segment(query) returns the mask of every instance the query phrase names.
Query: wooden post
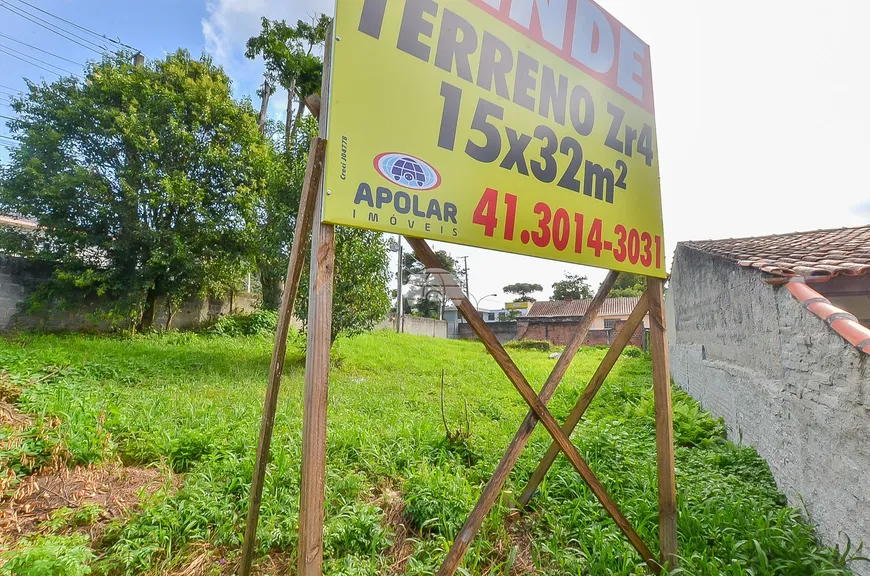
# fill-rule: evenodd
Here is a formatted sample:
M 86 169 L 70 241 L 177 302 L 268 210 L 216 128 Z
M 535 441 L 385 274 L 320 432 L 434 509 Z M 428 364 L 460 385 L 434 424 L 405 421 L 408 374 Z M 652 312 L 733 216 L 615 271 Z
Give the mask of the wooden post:
M 480 496 L 471 513 L 455 539 L 439 571 L 439 575 L 452 575 L 458 567 L 468 548 L 481 527 L 488 513 L 497 500 L 512 470 L 529 440 L 538 422 L 538 417 L 534 411 L 530 411 L 525 418 Z M 538 396 L 543 405 L 548 403 L 586 337 L 598 312 L 616 281 L 619 273 L 611 271 L 605 279 L 586 311 L 577 330 L 561 355 Z
M 606 355 L 588 384 L 562 428 L 569 438 L 591 402 L 618 359 L 621 353 L 629 342 L 638 326 L 642 324 L 643 319 L 648 310 L 648 296 L 645 292 L 611 345 Z M 554 442 L 542 460 L 518 499 L 519 505 L 526 506 L 560 452 L 558 445 Z
M 312 250 L 310 267 L 309 304 L 306 364 L 303 407 L 302 451 L 297 572 L 297 576 L 320 576 L 322 570 L 327 417 L 328 383 L 332 329 L 332 309 L 335 245 L 334 226 L 321 222 L 324 191 L 322 183 L 317 198 L 312 233 Z M 319 126 L 319 135 L 325 138 L 327 129 L 333 29 L 331 25 L 325 43 Z
M 663 279 L 648 277 L 647 281 L 650 307 L 650 341 L 653 369 L 653 379 L 655 411 L 656 442 L 661 562 L 671 569 L 678 567 L 677 546 L 677 522 L 674 447 L 668 347 L 663 298 Z
M 636 532 L 559 426 L 556 421 L 487 325 L 463 293 L 461 298 L 454 299 L 455 304 L 471 326 L 477 336 L 491 355 L 561 449 L 616 524 L 652 570 L 658 575 L 660 567 L 647 546 Z M 415 238 L 406 238 L 420 261 L 428 268 L 440 268 L 440 264 L 432 250 L 424 240 Z M 456 568 L 443 565 L 438 575 L 452 575 Z
M 268 383 L 252 481 L 243 547 L 240 574 L 246 576 L 250 574 L 256 541 L 256 533 L 265 475 L 267 465 L 280 385 L 286 353 L 287 338 L 300 278 L 308 247 L 309 235 L 314 217 L 316 194 L 320 186 L 326 141 L 320 138 L 314 138 L 311 143 L 308 161 L 288 268 L 279 314 L 278 323 L 268 379 Z

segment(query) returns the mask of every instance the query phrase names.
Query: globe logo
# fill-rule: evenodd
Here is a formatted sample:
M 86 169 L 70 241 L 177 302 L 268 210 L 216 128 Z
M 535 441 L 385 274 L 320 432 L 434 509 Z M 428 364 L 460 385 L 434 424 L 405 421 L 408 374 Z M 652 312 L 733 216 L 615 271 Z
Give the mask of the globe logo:
M 412 155 L 397 153 L 382 153 L 375 157 L 373 163 L 375 168 L 381 176 L 394 184 L 410 190 L 430 190 L 436 188 L 441 183 L 441 177 L 437 170 L 426 162 Z

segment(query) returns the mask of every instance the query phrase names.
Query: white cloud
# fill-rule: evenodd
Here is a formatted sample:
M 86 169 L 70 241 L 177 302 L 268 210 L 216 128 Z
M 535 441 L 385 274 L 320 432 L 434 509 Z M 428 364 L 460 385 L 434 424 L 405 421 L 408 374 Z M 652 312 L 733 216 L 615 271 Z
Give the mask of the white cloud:
M 262 17 L 285 20 L 290 24 L 300 19 L 307 20 L 313 15 L 323 12 L 333 13 L 332 3 L 325 0 L 210 0 L 206 6 L 207 16 L 201 21 L 206 51 L 213 56 L 215 62 L 223 67 L 235 83 L 237 92 L 244 94 L 253 94 L 260 82 L 264 68 L 261 61 L 251 61 L 244 57 L 246 41 L 260 31 Z M 276 102 L 281 99 L 280 94 L 276 94 Z

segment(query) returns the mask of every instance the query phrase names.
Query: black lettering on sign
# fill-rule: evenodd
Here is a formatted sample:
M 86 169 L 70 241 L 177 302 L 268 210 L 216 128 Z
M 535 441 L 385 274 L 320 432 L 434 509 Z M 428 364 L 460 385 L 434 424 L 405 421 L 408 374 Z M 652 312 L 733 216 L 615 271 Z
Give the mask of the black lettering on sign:
M 545 142 L 540 151 L 541 158 L 544 162 L 543 165 L 536 160 L 530 160 L 530 166 L 533 174 L 540 182 L 549 183 L 555 180 L 557 172 L 557 165 L 554 155 L 558 147 L 558 140 L 556 135 L 552 129 L 544 125 L 540 125 L 535 128 L 534 136 L 539 139 Z
M 478 73 L 476 84 L 487 91 L 491 91 L 494 82 L 496 94 L 506 99 L 510 99 L 507 81 L 507 74 L 513 69 L 513 57 L 509 46 L 500 39 L 490 33 L 485 31 L 483 35 Z
M 359 185 L 354 201 L 355 204 L 366 203 L 370 207 L 374 207 L 374 201 L 371 188 L 368 183 L 362 182 Z
M 559 74 L 558 87 L 556 83 L 554 71 L 549 67 L 544 65 L 542 69 L 541 84 L 541 90 L 539 108 L 539 114 L 545 118 L 549 118 L 551 104 L 553 108 L 553 117 L 555 121 L 564 126 L 567 101 L 568 85 L 568 80 L 566 76 Z
M 379 39 L 384 18 L 386 5 L 387 0 L 365 0 L 363 7 L 358 30 L 376 39 Z
M 484 145 L 479 145 L 468 139 L 465 151 L 467 155 L 481 162 L 490 163 L 498 159 L 501 151 L 501 136 L 497 127 L 487 120 L 491 116 L 500 120 L 503 119 L 504 108 L 482 98 L 478 102 L 470 129 L 483 133 L 485 140 Z
M 537 73 L 539 66 L 538 61 L 520 50 L 517 57 L 516 74 L 513 95 L 513 102 L 529 110 L 534 111 L 535 107 L 535 101 L 533 96 L 529 95 L 529 91 L 534 91 L 536 87 L 536 78 L 532 76 L 533 72 Z
M 614 185 L 614 175 L 612 170 L 603 168 L 600 164 L 594 163 L 586 160 L 585 168 L 584 194 L 592 197 L 594 189 L 594 197 L 599 200 L 604 200 L 609 203 L 613 203 Z
M 580 181 L 575 177 L 582 164 L 583 158 L 583 152 L 582 147 L 578 141 L 570 137 L 566 136 L 562 140 L 560 148 L 561 153 L 570 157 L 570 162 L 567 169 L 556 185 L 578 193 L 580 192 Z
M 623 142 L 619 139 L 619 135 L 625 115 L 625 112 L 617 106 L 609 102 L 608 101 L 607 110 L 608 112 L 613 118 L 605 143 L 609 147 L 619 152 L 624 152 Z
M 385 187 L 378 186 L 376 190 L 377 193 L 376 206 L 379 209 L 386 204 L 390 204 L 392 201 L 392 194 L 391 190 Z
M 442 18 L 434 65 L 450 73 L 454 60 L 456 64 L 456 72 L 459 77 L 473 83 L 469 57 L 477 50 L 477 35 L 473 26 L 467 21 L 450 10 L 445 8 Z
M 528 175 L 528 171 L 525 159 L 525 151 L 531 140 L 531 136 L 519 134 L 510 127 L 506 128 L 507 139 L 509 147 L 508 151 L 500 165 L 500 167 L 510 170 L 516 165 L 518 172 L 524 175 Z
M 438 140 L 438 147 L 453 151 L 455 141 L 462 93 L 461 89 L 446 82 L 442 82 L 441 89 L 441 95 L 444 99 L 444 104 L 443 108 Z
M 572 91 L 569 104 L 570 118 L 573 126 L 579 135 L 584 136 L 588 136 L 593 131 L 595 114 L 594 103 L 591 93 L 583 86 L 577 84 Z
M 448 202 L 444 202 L 444 221 L 448 221 L 454 223 L 452 224 L 457 224 L 457 220 L 456 218 L 457 212 L 457 208 L 455 204 Z M 454 230 L 454 237 L 456 233 Z
M 404 10 L 397 43 L 397 48 L 428 63 L 431 48 L 419 40 L 420 34 L 431 39 L 433 31 L 433 23 L 424 19 L 423 14 L 437 16 L 438 5 L 432 0 L 407 0 Z

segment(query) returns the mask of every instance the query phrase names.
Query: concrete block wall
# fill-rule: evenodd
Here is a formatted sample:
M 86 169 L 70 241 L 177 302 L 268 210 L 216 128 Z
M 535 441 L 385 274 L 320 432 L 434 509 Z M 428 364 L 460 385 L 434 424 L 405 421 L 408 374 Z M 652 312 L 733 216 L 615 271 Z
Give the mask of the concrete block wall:
M 403 333 L 424 336 L 440 338 L 448 338 L 448 321 L 405 315 L 403 317 Z M 396 330 L 396 320 L 394 315 L 393 315 L 375 326 L 375 330 Z
M 806 508 L 824 544 L 844 543 L 841 530 L 856 544 L 861 540 L 870 546 L 870 358 L 849 344 L 817 317 L 802 307 L 787 290 L 764 283 L 765 274 L 683 247 L 678 247 L 666 298 L 672 379 L 709 410 L 725 420 L 730 439 L 752 445 L 768 462 L 776 482 L 794 507 Z M 858 575 L 870 576 L 870 565 L 863 562 L 852 567 Z
M 518 325 L 517 321 L 497 321 L 493 322 L 486 322 L 487 326 L 492 330 L 499 342 L 503 344 L 510 341 L 518 339 Z M 468 323 L 459 323 L 459 337 L 462 339 L 475 340 L 476 336 Z
M 96 331 L 110 329 L 109 324 L 90 315 L 93 310 L 85 309 L 63 311 L 53 310 L 43 312 L 25 313 L 20 307 L 38 286 L 50 277 L 52 271 L 46 266 L 15 257 L 0 256 L 0 330 L 13 329 L 37 329 L 49 331 Z M 207 298 L 189 300 L 183 304 L 173 317 L 172 328 L 191 328 L 220 316 L 230 313 L 230 299 Z M 232 310 L 238 312 L 250 312 L 256 309 L 260 298 L 257 294 L 238 293 L 232 297 Z M 163 302 L 158 301 L 158 311 L 155 317 L 155 327 L 163 328 L 166 322 L 167 310 Z

